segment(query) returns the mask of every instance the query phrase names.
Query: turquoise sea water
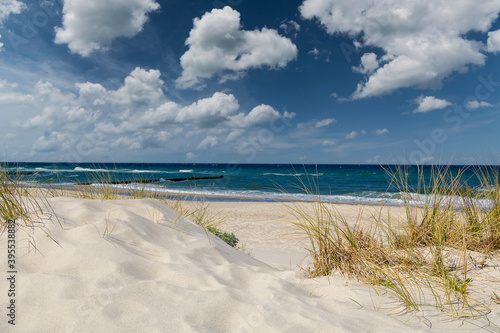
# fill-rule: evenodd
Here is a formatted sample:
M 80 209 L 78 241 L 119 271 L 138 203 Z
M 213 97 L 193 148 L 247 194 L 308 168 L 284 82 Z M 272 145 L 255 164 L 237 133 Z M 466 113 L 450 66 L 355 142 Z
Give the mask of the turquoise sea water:
M 94 187 L 109 186 L 124 189 L 137 187 L 173 193 L 185 193 L 195 196 L 201 194 L 215 196 L 215 200 L 229 200 L 223 197 L 235 197 L 261 200 L 292 199 L 309 200 L 312 198 L 305 191 L 303 185 L 320 195 L 322 200 L 343 203 L 383 203 L 391 205 L 403 205 L 402 197 L 398 188 L 391 184 L 391 179 L 384 169 L 396 170 L 397 166 L 363 165 L 301 165 L 279 164 L 133 164 L 98 164 L 82 163 L 78 164 L 56 163 L 7 163 L 2 170 L 19 174 L 23 182 L 59 186 L 72 186 L 79 183 L 91 183 Z M 134 181 L 153 180 L 158 182 L 144 184 L 126 184 L 106 185 L 100 184 L 99 178 L 115 181 Z M 403 173 L 409 178 L 410 182 L 416 184 L 418 179 L 418 168 L 414 166 L 404 168 Z M 473 175 L 473 168 L 470 168 L 464 173 L 468 186 L 475 187 L 481 185 Z M 217 177 L 224 176 L 220 179 L 176 181 L 171 181 L 181 178 Z M 449 166 L 451 172 L 464 171 L 465 166 Z M 428 175 L 431 171 L 431 167 L 423 167 L 424 174 Z

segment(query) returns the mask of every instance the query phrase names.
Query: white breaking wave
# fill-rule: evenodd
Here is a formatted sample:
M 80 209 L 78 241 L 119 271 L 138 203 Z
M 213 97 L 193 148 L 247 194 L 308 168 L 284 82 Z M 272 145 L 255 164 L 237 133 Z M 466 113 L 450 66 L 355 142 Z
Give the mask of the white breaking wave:
M 74 171 L 81 172 L 108 172 L 111 170 L 103 169 L 98 169 L 86 168 L 76 167 L 75 166 Z M 114 169 L 113 171 L 115 171 Z
M 174 171 L 169 171 L 151 170 L 134 170 L 130 171 L 127 171 L 127 173 L 178 173 Z
M 290 193 L 268 192 L 253 190 L 229 190 L 177 189 L 166 188 L 164 186 L 152 184 L 145 185 L 137 184 L 117 184 L 113 185 L 103 184 L 93 184 L 94 187 L 102 188 L 106 187 L 124 190 L 144 190 L 168 194 L 185 194 L 189 196 L 209 196 L 222 198 L 226 197 L 259 200 L 287 200 L 310 201 L 320 200 L 325 202 L 342 203 L 376 204 L 395 205 L 403 205 L 404 201 L 399 198 L 399 194 L 388 195 L 376 197 L 372 197 L 351 195 L 313 195 L 302 193 Z
M 454 196 L 427 194 L 423 194 L 414 193 L 406 195 L 406 199 L 411 205 L 422 206 L 428 205 L 431 207 L 436 206 L 447 207 L 449 206 L 455 209 L 462 209 L 467 206 L 472 205 L 476 207 L 480 207 L 486 210 L 492 207 L 496 203 L 492 200 L 488 199 L 473 199 L 469 197 Z
M 50 169 L 37 167 L 37 168 L 30 170 L 31 169 L 26 169 L 26 171 L 42 172 L 61 173 L 66 173 L 75 172 L 75 170 L 73 169 Z

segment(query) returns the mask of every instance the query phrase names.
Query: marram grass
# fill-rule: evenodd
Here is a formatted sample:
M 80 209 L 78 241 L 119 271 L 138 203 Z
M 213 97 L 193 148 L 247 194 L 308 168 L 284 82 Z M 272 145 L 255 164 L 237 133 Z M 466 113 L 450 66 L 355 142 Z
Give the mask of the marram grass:
M 435 307 L 452 315 L 475 317 L 488 314 L 492 306 L 499 302 L 498 296 L 499 282 L 488 278 L 485 273 L 490 258 L 500 249 L 500 196 L 498 168 L 478 167 L 473 172 L 481 182 L 480 188 L 470 188 L 463 172 L 453 173 L 446 167 L 434 167 L 429 175 L 424 175 L 421 167 L 416 185 L 411 183 L 404 167 L 386 171 L 394 184 L 402 194 L 406 217 L 398 221 L 389 215 L 377 214 L 372 217 L 372 224 L 361 223 L 362 210 L 356 221 L 348 221 L 336 208 L 334 204 L 323 202 L 318 194 L 316 180 L 310 176 L 305 180 L 299 179 L 299 184 L 311 197 L 313 202 L 306 204 L 297 201 L 282 204 L 295 219 L 289 222 L 295 226 L 300 233 L 306 235 L 310 243 L 309 251 L 313 261 L 313 266 L 308 273 L 311 277 L 336 273 L 368 283 L 376 287 L 391 291 L 409 310 L 421 310 L 427 307 Z M 415 200 L 425 198 L 423 206 L 415 206 Z
M 30 188 L 21 186 L 18 180 L 19 178 L 16 174 L 6 173 L 0 165 L 0 225 L 5 228 L 7 221 L 15 221 L 24 223 L 26 225 L 31 224 L 33 218 L 44 213 L 40 203 L 46 203 L 43 197 L 39 201 L 35 200 L 33 193 L 36 192 L 36 188 Z
M 21 174 L 13 174 L 9 172 L 5 172 L 3 167 L 0 164 L 0 234 L 4 232 L 7 228 L 9 223 L 14 223 L 16 230 L 24 234 L 23 240 L 27 241 L 27 246 L 29 251 L 37 249 L 36 244 L 32 236 L 32 229 L 37 228 L 42 229 L 48 237 L 57 243 L 52 237 L 45 223 L 48 221 L 57 222 L 62 229 L 62 226 L 56 215 L 53 212 L 47 199 L 50 191 L 45 191 L 36 186 L 23 186 L 18 179 L 22 179 Z
M 424 177 L 422 168 L 416 184 L 411 184 L 403 167 L 387 171 L 392 180 L 392 185 L 397 187 L 402 194 L 406 216 L 401 220 L 379 214 L 373 216 L 371 226 L 361 223 L 362 210 L 356 221 L 348 221 L 332 204 L 323 202 L 318 194 L 315 180 L 309 177 L 299 184 L 314 198 L 311 205 L 307 206 L 300 202 L 284 202 L 285 208 L 296 217 L 291 223 L 309 238 L 313 267 L 309 272 L 310 276 L 330 275 L 334 272 L 372 284 L 377 289 L 389 290 L 410 310 L 421 310 L 428 306 L 440 309 L 454 315 L 475 317 L 487 314 L 495 304 L 500 303 L 498 283 L 482 273 L 488 269 L 490 260 L 500 249 L 500 190 L 498 168 L 476 167 L 475 176 L 482 182 L 479 188 L 469 188 L 463 171 L 453 175 L 447 167 L 437 167 L 432 169 L 430 176 Z M 138 188 L 126 197 L 118 190 L 112 187 L 105 187 L 100 190 L 88 186 L 63 192 L 81 198 L 107 200 L 122 198 L 150 198 L 162 201 L 210 232 L 223 235 L 220 229 L 221 219 L 210 214 L 208 205 L 202 201 L 197 205 L 186 205 L 180 196 L 177 200 L 168 200 L 157 193 Z M 35 200 L 30 189 L 22 186 L 15 177 L 0 171 L 0 223 L 5 226 L 7 220 L 31 221 L 33 215 L 44 213 L 39 200 Z M 89 177 L 89 183 L 101 183 L 112 181 L 110 173 L 97 173 Z M 412 203 L 424 194 L 426 199 L 423 206 L 417 207 Z M 103 238 L 113 232 L 114 226 L 110 224 L 102 233 Z M 229 237 L 229 241 L 235 244 L 236 239 Z M 57 195 L 55 188 L 51 195 Z
M 175 210 L 180 214 L 177 220 L 187 218 L 204 228 L 207 233 L 209 232 L 215 235 L 232 247 L 236 247 L 239 241 L 237 237 L 232 233 L 225 232 L 222 228 L 221 224 L 225 218 L 216 216 L 210 213 L 208 204 L 203 200 L 199 200 L 196 204 L 188 205 L 185 204 L 185 197 L 179 196 L 175 199 L 169 199 L 164 194 L 153 191 L 147 188 L 145 184 L 141 183 L 142 179 L 137 179 L 138 183 L 132 183 L 136 186 L 125 190 L 121 190 L 115 186 L 109 186 L 106 184 L 118 182 L 113 173 L 107 171 L 87 172 L 87 181 L 85 185 L 77 185 L 69 191 L 63 191 L 64 195 L 70 196 L 82 199 L 99 200 L 134 199 L 154 199 L 164 203 Z M 98 231 L 103 238 L 110 235 L 117 225 L 110 226 L 106 222 L 106 229 L 102 232 Z M 151 219 L 158 223 L 159 221 L 159 212 L 153 208 Z M 97 169 L 102 170 L 102 166 L 96 166 Z M 56 188 L 53 193 L 57 193 Z
M 8 221 L 22 221 L 25 226 L 32 227 L 33 222 L 44 214 L 44 210 L 52 211 L 46 197 L 66 196 L 83 199 L 96 200 L 139 199 L 155 199 L 168 205 L 179 213 L 178 219 L 187 218 L 204 228 L 208 232 L 217 236 L 231 246 L 235 247 L 239 241 L 234 234 L 225 232 L 220 226 L 225 218 L 216 216 L 210 213 L 206 202 L 202 200 L 192 205 L 185 205 L 185 197 L 180 196 L 175 199 L 169 199 L 163 194 L 147 189 L 145 185 L 139 182 L 135 188 L 122 190 L 114 186 L 107 186 L 106 183 L 112 183 L 117 181 L 111 172 L 102 171 L 87 173 L 87 185 L 77 185 L 69 189 L 27 186 L 22 184 L 17 180 L 22 178 L 3 171 L 0 166 L 0 226 L 5 229 Z M 115 230 L 116 222 L 112 226 L 109 222 L 111 217 L 107 216 L 106 225 L 103 231 L 97 230 L 100 236 L 104 238 L 110 235 Z M 159 212 L 153 208 L 151 219 L 159 223 Z M 50 214 L 57 219 L 53 213 Z

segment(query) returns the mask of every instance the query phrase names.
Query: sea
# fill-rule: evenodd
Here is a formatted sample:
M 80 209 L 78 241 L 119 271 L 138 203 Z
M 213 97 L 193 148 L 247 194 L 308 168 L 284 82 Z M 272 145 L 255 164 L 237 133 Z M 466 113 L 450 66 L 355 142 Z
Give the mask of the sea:
M 63 188 L 85 183 L 95 188 L 110 187 L 120 189 L 140 189 L 176 195 L 183 194 L 193 199 L 202 197 L 206 200 L 229 201 L 238 200 L 251 201 L 300 200 L 310 201 L 319 199 L 323 201 L 338 203 L 403 205 L 405 197 L 398 186 L 392 180 L 391 174 L 398 173 L 415 186 L 415 192 L 419 181 L 419 175 L 429 176 L 437 166 L 354 165 L 336 164 L 307 165 L 295 164 L 268 164 L 176 163 L 160 164 L 140 163 L 2 163 L 2 170 L 16 176 L 22 183 Z M 468 166 L 445 166 L 450 173 L 462 172 L 469 188 L 481 187 L 481 182 L 473 175 L 476 168 Z M 124 184 L 109 184 L 109 182 L 128 182 Z M 426 198 L 416 199 L 424 202 Z

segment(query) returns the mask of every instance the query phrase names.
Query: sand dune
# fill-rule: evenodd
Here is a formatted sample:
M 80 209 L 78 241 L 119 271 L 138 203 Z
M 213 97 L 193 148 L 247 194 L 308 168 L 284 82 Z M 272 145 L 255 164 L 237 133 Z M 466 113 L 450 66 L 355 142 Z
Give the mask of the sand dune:
M 405 325 L 398 316 L 388 316 L 388 311 L 397 311 L 397 304 L 387 298 L 379 297 L 366 286 L 337 277 L 305 281 L 297 272 L 271 260 L 269 265 L 229 246 L 197 225 L 185 219 L 179 219 L 179 214 L 165 204 L 149 199 L 137 200 L 95 201 L 61 197 L 48 199 L 59 220 L 48 215 L 32 230 L 20 229 L 17 233 L 18 256 L 17 309 L 16 326 L 7 325 L 5 318 L 0 325 L 2 331 L 33 332 L 395 332 L 428 331 L 427 321 L 414 320 Z M 276 249 L 281 248 L 283 254 L 296 245 L 288 247 L 281 240 L 267 250 L 269 259 L 277 256 Z M 459 323 L 438 323 L 432 326 L 437 331 L 459 329 Z M 266 259 L 266 243 L 258 245 L 259 257 Z M 391 304 L 389 310 L 375 309 L 376 304 Z M 1 236 L 2 248 L 5 248 L 5 237 Z

